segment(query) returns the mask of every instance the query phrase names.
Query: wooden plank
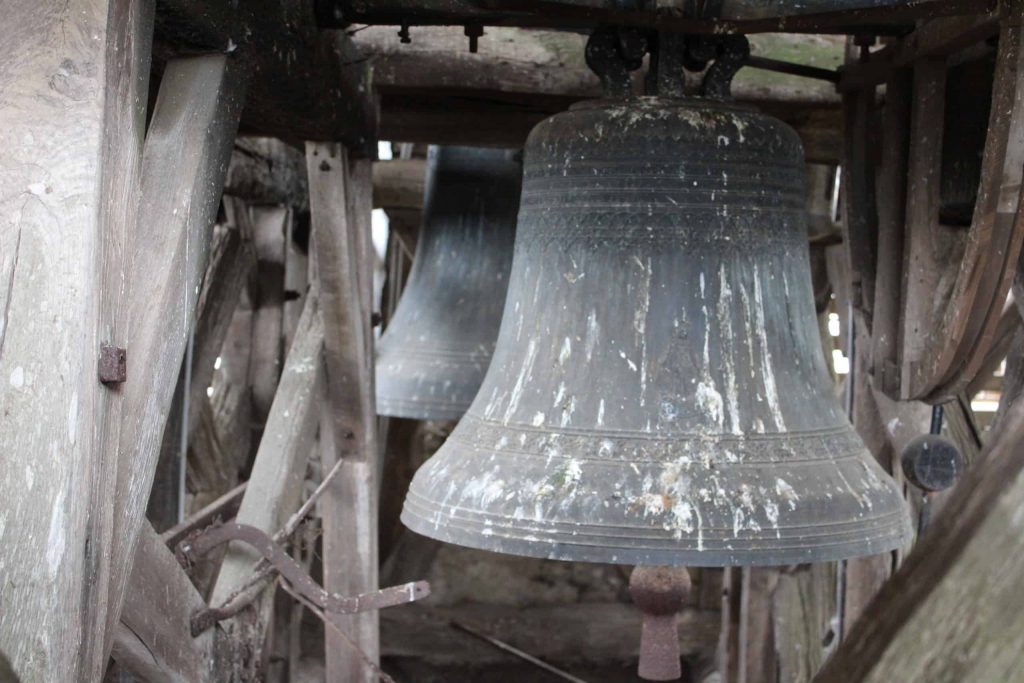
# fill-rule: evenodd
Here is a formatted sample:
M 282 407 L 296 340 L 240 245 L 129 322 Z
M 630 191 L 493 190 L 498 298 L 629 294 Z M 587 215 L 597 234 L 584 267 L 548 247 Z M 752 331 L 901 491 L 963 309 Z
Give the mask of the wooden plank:
M 257 265 L 252 295 L 253 311 L 253 326 L 252 349 L 249 365 L 249 382 L 252 387 L 254 427 L 258 439 L 262 425 L 266 420 L 277 390 L 284 356 L 283 345 L 283 311 L 287 223 L 290 219 L 288 208 L 279 206 L 251 207 Z
M 871 348 L 871 370 L 874 386 L 891 396 L 898 396 L 900 382 L 898 348 L 902 285 L 905 221 L 907 201 L 909 138 L 913 89 L 912 72 L 904 68 L 893 73 L 887 82 L 882 134 L 883 144 L 877 199 L 879 220 L 875 294 L 872 321 Z
M 26 682 L 100 680 L 106 666 L 107 618 L 115 461 L 107 456 L 117 438 L 123 394 L 97 382 L 97 359 L 101 342 L 124 345 L 125 245 L 135 223 L 149 75 L 153 4 L 150 0 L 44 0 L 31 3 L 5 3 L 0 37 L 0 237 L 0 441 L 3 445 L 0 524 L 0 648 L 16 675 Z
M 834 619 L 836 614 L 836 563 L 821 563 L 812 565 L 804 565 L 782 572 L 773 595 L 772 613 L 775 651 L 778 663 L 778 680 L 787 683 L 809 683 L 837 642 Z
M 716 659 L 722 683 L 739 683 L 739 678 L 742 667 L 740 662 L 741 640 L 740 631 L 742 620 L 742 567 L 726 567 L 724 571 L 719 640 L 716 651 Z
M 779 581 L 779 569 L 766 567 L 742 567 L 742 585 L 738 681 L 742 683 L 780 683 L 774 645 L 775 641 L 773 626 L 773 594 Z
M 937 16 L 981 13 L 988 9 L 988 3 L 979 0 L 914 2 L 910 3 L 831 8 L 822 12 L 799 11 L 800 3 L 793 3 L 783 11 L 769 11 L 767 17 L 761 6 L 740 2 L 728 2 L 723 5 L 723 18 L 694 18 L 683 13 L 657 12 L 651 10 L 610 6 L 591 0 L 569 2 L 557 0 L 379 0 L 371 4 L 346 0 L 341 4 L 339 16 L 347 22 L 393 25 L 404 23 L 416 25 L 435 25 L 470 24 L 491 26 L 502 25 L 567 29 L 591 29 L 605 24 L 695 34 L 803 32 L 808 33 L 902 33 L 917 22 Z
M 850 273 L 850 299 L 854 307 L 865 314 L 869 321 L 873 310 L 875 267 L 878 228 L 875 195 L 875 147 L 872 143 L 872 111 L 875 105 L 875 94 L 873 88 L 844 96 L 844 122 L 842 180 L 844 191 L 843 205 L 844 213 L 844 244 L 848 254 Z
M 299 507 L 307 460 L 315 437 L 319 412 L 316 400 L 322 390 L 323 377 L 322 352 L 324 336 L 316 296 L 309 297 L 297 330 L 295 343 L 289 353 L 251 474 L 236 518 L 237 522 L 258 528 L 271 535 L 275 534 Z M 233 544 L 225 558 L 213 592 L 211 604 L 220 604 L 249 577 L 258 555 L 249 547 Z M 242 645 L 258 648 L 262 646 L 262 637 L 257 636 L 255 642 Z M 265 627 L 270 613 L 260 616 L 261 627 Z M 262 600 L 261 613 L 270 606 L 270 600 Z
M 223 680 L 214 671 L 214 631 L 210 630 L 193 639 L 190 630 L 190 618 L 195 611 L 205 608 L 206 604 L 163 540 L 149 524 L 144 524 L 139 536 L 139 541 L 126 591 L 126 597 L 120 623 L 116 629 L 112 657 L 127 671 L 140 680 L 150 683 L 203 683 Z
M 157 9 L 156 36 L 158 56 L 170 57 L 191 52 L 227 51 L 250 63 L 255 76 L 240 128 L 245 134 L 291 139 L 340 140 L 369 154 L 376 139 L 376 106 L 371 96 L 367 61 L 356 51 L 344 31 L 321 31 L 314 25 L 312 13 L 303 12 L 299 5 L 271 0 L 252 0 L 241 3 L 230 0 L 161 0 Z
M 864 617 L 851 630 L 848 637 L 816 679 L 819 683 L 849 683 L 903 681 L 926 681 L 938 683 L 1014 680 L 1024 661 L 1024 596 L 1019 589 L 1019 577 L 1024 568 L 1024 534 L 1020 533 L 1021 511 L 1024 505 L 1024 458 L 1020 457 L 1024 425 L 1024 404 L 1018 402 L 978 463 L 968 471 L 913 552 L 866 610 Z
M 948 301 L 939 316 L 934 319 L 928 349 L 910 387 L 904 389 L 905 395 L 933 400 L 958 393 L 977 375 L 993 337 L 1016 269 L 1024 238 L 1024 211 L 1019 211 L 1024 169 L 1024 98 L 1020 95 L 1024 74 L 1024 29 L 1021 25 L 1024 14 L 1024 2 L 1013 0 L 1002 7 L 1000 35 L 994 82 L 992 108 L 983 156 L 981 180 L 972 223 Z
M 426 159 L 397 159 L 395 160 L 374 162 L 372 167 L 373 199 L 373 208 L 396 209 L 409 209 L 422 210 L 425 184 Z
M 913 70 L 913 99 L 911 113 L 904 249 L 904 260 L 900 326 L 898 336 L 898 361 L 900 373 L 901 399 L 913 398 L 911 387 L 926 354 L 930 351 L 928 342 L 936 316 L 935 306 L 942 301 L 940 283 L 956 239 L 954 229 L 939 225 L 942 144 L 945 108 L 946 63 L 941 59 L 925 59 L 916 63 Z
M 374 87 L 381 95 L 381 135 L 382 139 L 463 145 L 521 147 L 530 129 L 545 117 L 563 110 L 579 100 L 601 96 L 599 80 L 584 63 L 585 35 L 562 31 L 535 31 L 489 26 L 476 54 L 468 52 L 462 27 L 419 27 L 411 44 L 401 44 L 393 27 L 369 27 L 354 34 L 353 43 L 374 63 Z M 809 159 L 836 164 L 840 158 L 839 99 L 829 84 L 810 81 L 797 86 L 770 81 L 750 70 L 742 70 L 732 85 L 736 99 L 759 107 L 791 124 L 801 136 Z M 774 41 L 800 51 L 804 41 L 818 41 L 805 52 L 817 54 L 821 49 L 821 37 L 785 36 Z
M 372 268 L 370 234 L 370 212 L 372 204 L 372 183 L 370 162 L 352 160 L 340 145 L 307 143 L 307 160 L 310 183 L 310 198 L 325 335 L 325 357 L 328 378 L 327 397 L 321 417 L 321 464 L 330 469 L 339 459 L 346 462 L 323 497 L 322 514 L 324 522 L 324 586 L 330 591 L 349 595 L 377 589 L 377 456 L 371 316 Z M 330 630 L 326 631 L 327 681 L 372 681 L 376 674 L 353 654 L 344 638 Z M 374 662 L 379 661 L 378 613 L 339 616 L 336 621 L 352 642 Z
M 129 379 L 123 388 L 125 406 L 116 457 L 118 463 L 111 560 L 110 609 L 107 620 L 108 634 L 116 625 L 146 503 L 152 483 L 165 422 L 192 323 L 226 171 L 248 75 L 227 55 L 179 59 L 167 65 L 148 132 L 143 156 L 139 215 L 133 239 L 128 280 L 127 340 Z

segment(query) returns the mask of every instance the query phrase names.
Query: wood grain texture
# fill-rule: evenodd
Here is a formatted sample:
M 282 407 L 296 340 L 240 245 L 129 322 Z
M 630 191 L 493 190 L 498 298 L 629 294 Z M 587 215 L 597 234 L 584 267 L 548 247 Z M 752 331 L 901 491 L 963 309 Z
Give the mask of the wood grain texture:
M 0 215 L 0 441 L 3 445 L 0 523 L 0 647 L 23 682 L 99 680 L 106 665 L 110 552 L 115 535 L 112 519 L 116 459 L 110 455 L 117 438 L 123 394 L 97 382 L 98 348 L 103 341 L 124 345 L 125 249 L 135 219 L 149 74 L 153 3 L 146 0 L 44 0 L 31 3 L 5 3 L 0 37 Z
M 247 75 L 230 57 L 219 55 L 178 60 L 169 64 L 164 74 L 143 152 L 140 208 L 129 255 L 127 329 L 129 378 L 124 387 L 123 419 L 116 454 L 118 465 L 116 476 L 107 632 L 111 634 L 117 623 L 126 585 L 155 471 L 163 431 L 187 341 L 191 330 L 223 183 L 245 91 Z
M 135 558 L 126 591 L 126 597 L 120 623 L 116 631 L 112 655 L 122 668 L 145 683 L 213 683 L 219 680 L 214 671 L 214 631 L 210 630 L 193 639 L 190 631 L 190 619 L 193 612 L 204 608 L 206 604 L 164 541 L 149 524 L 143 524 Z
M 1024 211 L 1020 210 L 1024 164 L 1024 41 L 1024 2 L 1013 0 L 1001 6 L 1000 29 L 990 118 L 983 156 L 981 178 L 971 226 L 962 249 L 962 258 L 956 260 L 942 274 L 951 284 L 948 295 L 940 290 L 943 306 L 932 319 L 920 365 L 912 370 L 909 385 L 902 388 L 903 396 L 933 400 L 954 395 L 966 387 L 977 375 L 994 336 L 1007 294 L 1010 288 L 1024 241 Z
M 1016 681 L 1024 661 L 1024 598 L 1019 589 L 1019 578 L 1024 568 L 1024 460 L 1021 456 L 1021 444 L 1024 433 L 1024 404 L 1018 402 L 978 463 L 968 471 L 913 552 L 867 608 L 864 617 L 851 630 L 846 640 L 815 680 L 821 683 L 899 682 L 958 683 L 962 681 Z
M 310 297 L 297 327 L 296 341 L 287 359 L 252 471 L 236 519 L 238 523 L 254 526 L 271 535 L 278 531 L 299 506 L 306 461 L 314 441 L 319 414 L 317 399 L 322 388 L 322 354 L 324 335 L 315 297 Z M 213 602 L 220 602 L 248 575 L 253 559 L 260 557 L 253 551 L 233 549 L 225 559 L 213 596 Z
M 370 161 L 352 159 L 340 145 L 307 143 L 307 165 L 310 184 L 310 201 L 325 334 L 325 358 L 328 378 L 327 395 L 321 415 L 321 464 L 326 470 L 342 459 L 345 463 L 322 500 L 322 515 L 324 522 L 324 585 L 330 591 L 350 595 L 376 590 L 378 581 L 376 408 L 375 404 L 371 315 L 372 266 L 370 227 L 372 184 Z M 377 675 L 356 656 L 342 637 L 327 630 L 327 681 L 373 681 Z M 335 619 L 344 632 L 373 661 L 379 661 L 378 614 L 373 611 L 354 615 L 341 615 Z

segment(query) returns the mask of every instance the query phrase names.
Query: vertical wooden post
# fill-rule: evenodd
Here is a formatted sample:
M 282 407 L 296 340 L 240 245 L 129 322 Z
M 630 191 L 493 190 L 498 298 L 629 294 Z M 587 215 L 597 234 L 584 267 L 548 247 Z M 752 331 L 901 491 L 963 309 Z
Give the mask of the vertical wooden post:
M 140 209 L 131 247 L 127 281 L 128 295 L 126 339 L 129 379 L 123 387 L 124 403 L 118 445 L 110 454 L 117 464 L 115 488 L 112 495 L 113 513 L 105 658 L 120 611 L 156 467 L 164 427 L 193 322 L 224 179 L 242 107 L 248 76 L 238 61 L 224 54 L 173 60 L 166 67 L 146 139 L 142 162 Z
M 377 457 L 371 315 L 372 272 L 370 228 L 372 186 L 370 161 L 351 159 L 339 144 L 306 143 L 311 208 L 324 330 L 327 373 L 327 398 L 321 423 L 321 459 L 325 471 L 340 459 L 346 462 L 323 498 L 324 542 L 324 584 L 329 591 L 352 595 L 377 589 Z M 376 675 L 346 641 L 328 628 L 326 681 L 332 682 L 374 681 Z M 336 619 L 350 641 L 375 663 L 379 658 L 378 614 L 372 611 Z
M 944 274 L 948 260 L 949 238 L 943 239 L 943 229 L 939 224 L 942 141 L 945 106 L 946 65 L 944 59 L 925 59 L 917 62 L 913 70 L 913 102 L 911 110 L 911 137 L 909 145 L 904 275 L 904 292 L 902 324 L 899 335 L 902 398 L 908 398 L 924 354 L 929 352 L 930 328 L 934 320 L 932 312 L 937 302 L 945 298 L 940 290 L 940 279 Z
M 120 417 L 121 392 L 97 382 L 97 360 L 102 342 L 124 346 L 125 330 L 120 317 L 124 298 L 125 244 L 134 222 L 144 133 L 154 9 L 152 0 L 42 0 L 30 3 L 6 3 L 0 30 L 0 237 L 0 438 L 3 444 L 0 519 L 0 649 L 24 681 L 100 680 L 106 665 L 107 598 L 116 460 L 110 457 Z

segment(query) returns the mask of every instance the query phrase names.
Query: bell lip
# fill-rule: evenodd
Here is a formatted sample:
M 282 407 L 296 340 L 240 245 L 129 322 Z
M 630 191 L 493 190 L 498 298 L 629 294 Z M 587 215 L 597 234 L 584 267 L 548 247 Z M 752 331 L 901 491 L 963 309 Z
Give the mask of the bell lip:
M 698 550 L 691 548 L 638 548 L 592 545 L 560 541 L 545 544 L 539 541 L 500 535 L 494 531 L 494 527 L 480 524 L 478 530 L 469 530 L 463 525 L 454 525 L 449 518 L 442 524 L 435 524 L 423 516 L 411 511 L 408 497 L 399 519 L 409 530 L 425 537 L 455 545 L 498 553 L 553 560 L 606 564 L 709 567 L 744 566 L 777 566 L 829 562 L 882 554 L 907 546 L 913 534 L 908 514 L 906 504 L 892 514 L 896 522 L 888 525 L 888 532 L 855 542 L 847 542 L 803 548 L 791 547 L 778 547 L 755 550 L 732 550 L 726 549 Z
M 435 403 L 426 403 L 409 399 L 383 398 L 378 395 L 376 401 L 376 413 L 381 416 L 420 420 L 457 421 L 463 416 L 470 406 L 471 401 L 463 403 L 448 403 L 444 405 Z
M 574 103 L 568 107 L 567 111 L 572 112 L 603 109 L 614 106 L 646 105 L 651 107 L 666 108 L 697 109 L 706 110 L 711 108 L 744 113 L 763 114 L 757 107 L 733 101 L 720 100 L 701 96 L 669 97 L 653 95 L 629 95 L 622 97 L 605 97 L 588 99 Z

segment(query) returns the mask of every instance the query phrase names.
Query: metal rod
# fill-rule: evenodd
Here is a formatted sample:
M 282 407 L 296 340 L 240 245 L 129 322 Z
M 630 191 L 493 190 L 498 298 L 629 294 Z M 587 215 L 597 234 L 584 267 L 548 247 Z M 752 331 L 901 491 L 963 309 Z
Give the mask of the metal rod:
M 565 680 L 577 683 L 587 683 L 587 682 L 518 649 L 502 641 L 485 634 L 457 621 L 450 621 L 451 626 L 483 640 L 498 648 L 553 674 Z
M 838 83 L 840 79 L 839 72 L 835 70 L 801 64 L 759 56 L 752 55 L 747 58 L 745 66 L 758 69 L 815 79 L 822 80 L 833 83 Z
M 182 412 L 180 442 L 178 458 L 177 509 L 176 522 L 180 525 L 186 518 L 185 503 L 187 488 L 187 457 L 190 428 L 189 419 L 191 386 L 192 382 L 192 367 L 195 335 L 193 319 L 186 349 L 184 370 L 185 374 L 182 402 Z

